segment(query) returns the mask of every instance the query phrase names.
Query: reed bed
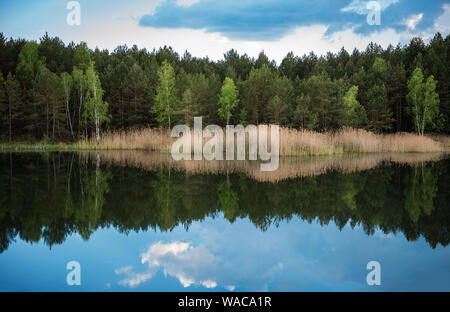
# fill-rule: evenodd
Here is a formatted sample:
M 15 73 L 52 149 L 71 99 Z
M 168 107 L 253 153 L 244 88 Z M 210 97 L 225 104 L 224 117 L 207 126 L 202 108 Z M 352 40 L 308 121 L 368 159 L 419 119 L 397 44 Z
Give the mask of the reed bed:
M 429 137 L 435 141 L 439 142 L 443 145 L 448 148 L 450 148 L 450 136 L 448 135 L 430 135 L 427 137 Z
M 150 128 L 143 129 L 134 129 L 102 133 L 100 144 L 97 144 L 95 138 L 83 139 L 77 142 L 76 145 L 79 149 L 89 149 L 112 150 L 138 150 L 159 151 L 163 151 L 165 152 L 170 151 L 170 147 L 174 140 L 170 136 L 170 132 L 168 129 Z
M 99 159 L 102 164 L 137 168 L 148 171 L 158 171 L 164 169 L 168 169 L 185 172 L 190 175 L 201 174 L 223 174 L 242 173 L 257 181 L 275 183 L 288 179 L 321 175 L 331 170 L 347 173 L 358 172 L 371 169 L 385 162 L 412 166 L 426 162 L 437 161 L 445 157 L 443 153 L 385 153 L 363 154 L 344 154 L 332 156 L 294 157 L 281 157 L 278 169 L 270 172 L 260 170 L 260 162 L 244 160 L 240 161 L 209 160 L 174 161 L 171 156 L 164 153 L 157 153 L 145 151 L 117 150 L 108 151 L 88 151 L 80 152 L 81 159 L 95 161 Z
M 446 150 L 446 142 L 450 141 L 449 137 L 441 136 L 439 141 L 427 136 L 421 136 L 411 133 L 377 134 L 361 129 L 345 128 L 336 132 L 328 132 L 322 133 L 304 130 L 299 130 L 288 128 L 280 128 L 280 156 L 309 156 L 332 155 L 348 153 L 416 152 L 441 152 Z M 176 139 L 170 137 L 170 131 L 166 129 L 141 129 L 135 130 L 108 132 L 103 134 L 99 146 L 94 139 L 81 140 L 74 145 L 79 149 L 120 150 L 143 150 L 165 152 L 170 152 L 171 146 Z M 202 139 L 205 143 L 208 139 Z
M 331 135 L 334 146 L 342 146 L 344 152 L 375 153 L 382 152 L 439 152 L 444 150 L 443 146 L 438 142 L 428 137 L 409 133 L 381 134 L 377 134 L 361 129 L 344 128 L 336 133 Z

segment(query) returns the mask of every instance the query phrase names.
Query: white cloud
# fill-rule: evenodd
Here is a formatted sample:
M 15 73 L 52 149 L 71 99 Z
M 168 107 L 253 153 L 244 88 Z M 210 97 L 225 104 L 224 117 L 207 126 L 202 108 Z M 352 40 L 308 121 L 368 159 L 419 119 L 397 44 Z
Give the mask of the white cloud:
M 226 289 L 230 291 L 233 291 L 237 288 L 233 285 L 229 285 L 224 287 L 226 288 Z
M 354 12 L 358 14 L 364 15 L 368 13 L 367 6 L 368 3 L 373 1 L 369 1 L 353 0 L 350 4 L 340 10 L 343 12 Z M 398 0 L 379 0 L 374 2 L 379 2 L 382 11 L 389 7 L 389 6 L 398 2 Z
M 139 286 L 141 283 L 145 282 L 150 279 L 151 279 L 156 270 L 152 269 L 147 271 L 143 273 L 134 273 L 131 266 L 128 266 L 114 270 L 117 275 L 123 274 L 127 275 L 127 277 L 119 282 L 119 285 L 131 287 L 131 288 Z
M 215 281 L 211 280 L 205 280 L 207 281 L 202 281 L 201 284 L 202 285 L 207 288 L 214 288 L 218 285 L 217 284 Z
M 337 52 L 344 46 L 349 52 L 355 48 L 364 49 L 372 41 L 376 42 L 385 48 L 390 43 L 396 44 L 401 36 L 392 29 L 387 29 L 380 32 L 375 32 L 368 36 L 356 34 L 350 29 L 334 33 L 326 38 L 325 35 L 327 27 L 323 25 L 314 25 L 297 28 L 289 34 L 276 41 L 250 41 L 230 39 L 218 33 L 212 33 L 202 29 L 163 29 L 147 27 L 140 27 L 135 23 L 128 21 L 118 21 L 114 23 L 101 23 L 89 26 L 89 31 L 75 31 L 61 35 L 61 39 L 67 42 L 73 41 L 77 43 L 84 40 L 91 49 L 97 46 L 101 49 L 106 48 L 111 52 L 119 45 L 126 44 L 130 47 L 135 44 L 140 48 L 147 48 L 147 50 L 157 49 L 166 45 L 171 47 L 181 55 L 187 50 L 195 57 L 208 57 L 213 60 L 223 59 L 223 54 L 231 49 L 235 49 L 241 54 L 247 53 L 250 57 L 257 57 L 260 52 L 264 50 L 268 57 L 275 60 L 279 63 L 288 52 L 292 51 L 297 55 L 308 54 L 312 51 L 320 55 L 329 52 Z
M 444 12 L 442 15 L 437 18 L 434 24 L 434 28 L 438 31 L 445 34 L 450 32 L 450 4 L 444 4 L 443 6 Z
M 414 30 L 417 24 L 421 21 L 423 17 L 423 13 L 418 13 L 420 14 L 411 15 L 408 19 L 404 19 L 401 23 L 401 24 L 406 25 L 409 29 Z
M 126 6 L 120 8 L 120 10 L 115 13 L 118 17 L 117 20 L 129 20 L 130 16 L 136 23 L 140 19 L 143 14 L 147 14 L 152 15 L 154 14 L 157 7 L 165 2 L 167 0 L 147 0 L 145 1 L 129 1 Z
M 184 252 L 188 250 L 190 243 L 176 241 L 168 244 L 165 244 L 158 242 L 150 246 L 149 250 L 145 253 L 141 254 L 141 263 L 149 262 L 151 266 L 152 265 L 159 266 L 159 258 L 160 258 L 168 254 L 177 255 Z
M 201 285 L 207 288 L 213 288 L 217 287 L 217 282 L 208 275 L 210 271 L 214 271 L 217 267 L 214 256 L 203 246 L 192 247 L 191 243 L 175 241 L 168 243 L 158 242 L 150 245 L 147 251 L 141 254 L 141 263 L 147 263 L 148 267 L 146 271 L 139 273 L 133 272 L 131 265 L 115 270 L 116 275 L 123 274 L 127 276 L 118 283 L 123 286 L 135 287 L 151 279 L 158 270 L 162 269 L 165 274 L 176 278 L 184 288 L 194 285 Z
M 201 0 L 177 0 L 176 4 L 179 6 L 189 7 L 190 6 L 194 4 L 199 2 Z

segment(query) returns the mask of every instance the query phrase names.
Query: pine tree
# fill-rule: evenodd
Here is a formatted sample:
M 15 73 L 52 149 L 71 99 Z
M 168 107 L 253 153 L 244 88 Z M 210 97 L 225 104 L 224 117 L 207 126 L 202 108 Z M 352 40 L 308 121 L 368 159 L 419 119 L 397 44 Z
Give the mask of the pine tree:
M 296 97 L 296 107 L 294 111 L 294 126 L 297 127 L 297 126 L 301 129 L 314 130 L 317 128 L 318 122 L 318 114 L 312 111 L 311 104 L 311 98 L 302 94 Z
M 0 70 L 0 131 L 3 135 L 3 133 L 7 133 L 9 131 L 5 128 L 8 122 L 8 103 L 6 91 L 5 87 L 5 80 L 4 80 L 2 72 Z M 0 137 L 1 140 L 3 138 L 1 137 Z
M 389 107 L 387 97 L 387 93 L 385 85 L 380 86 L 376 85 L 367 92 L 367 101 L 366 99 L 368 110 L 367 109 L 368 119 L 368 129 L 377 133 L 382 132 L 386 132 L 392 128 L 392 124 L 394 120 L 392 117 L 393 114 Z
M 11 143 L 12 139 L 13 123 L 20 113 L 20 87 L 19 83 L 15 77 L 9 72 L 5 84 L 5 89 L 7 98 L 8 106 L 8 114 L 9 140 Z

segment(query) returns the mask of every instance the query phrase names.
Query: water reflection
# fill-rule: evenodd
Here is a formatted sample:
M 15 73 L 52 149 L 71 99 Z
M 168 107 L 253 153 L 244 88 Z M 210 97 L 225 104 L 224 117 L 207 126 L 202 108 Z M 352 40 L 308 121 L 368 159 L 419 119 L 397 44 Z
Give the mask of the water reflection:
M 221 215 L 230 223 L 247 218 L 262 232 L 296 216 L 308 222 L 316 221 L 322 225 L 333 223 L 341 230 L 347 224 L 352 227 L 361 226 L 367 235 L 373 235 L 378 228 L 385 234 L 402 232 L 410 242 L 422 236 L 433 249 L 439 244 L 447 246 L 449 242 L 450 213 L 448 207 L 450 184 L 448 159 L 437 161 L 443 155 L 381 155 L 359 156 L 350 158 L 305 160 L 287 159 L 280 164 L 280 174 L 261 176 L 244 163 L 234 162 L 177 164 L 159 154 L 117 153 L 26 153 L 0 153 L 0 252 L 7 250 L 17 236 L 27 242 L 38 242 L 42 239 L 49 246 L 63 243 L 68 236 L 77 233 L 86 241 L 98 229 L 112 227 L 123 233 L 148 230 L 169 231 L 180 225 L 187 229 L 194 222 Z

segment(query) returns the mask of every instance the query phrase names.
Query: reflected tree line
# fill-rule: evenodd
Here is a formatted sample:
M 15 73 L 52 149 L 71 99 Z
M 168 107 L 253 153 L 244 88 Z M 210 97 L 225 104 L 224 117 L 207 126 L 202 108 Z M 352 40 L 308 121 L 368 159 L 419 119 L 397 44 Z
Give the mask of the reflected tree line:
M 450 212 L 447 208 L 450 197 L 449 160 L 420 164 L 415 166 L 385 165 L 361 172 L 344 174 L 333 171 L 318 176 L 290 179 L 275 183 L 256 182 L 243 174 L 192 174 L 168 169 L 152 172 L 134 168 L 102 165 L 100 155 L 91 159 L 82 158 L 75 153 L 0 153 L 0 252 L 4 251 L 17 238 L 30 242 L 44 241 L 49 246 L 63 243 L 68 236 L 78 232 L 85 241 L 99 228 L 113 227 L 122 232 L 155 230 L 168 231 L 181 224 L 187 230 L 192 222 L 222 215 L 231 223 L 240 218 L 248 218 L 255 226 L 263 231 L 283 221 L 298 217 L 308 222 L 317 222 L 323 225 L 334 223 L 341 229 L 347 224 L 353 227 L 360 225 L 369 236 L 379 229 L 386 233 L 403 233 L 408 240 L 413 241 L 423 236 L 430 246 L 434 248 L 439 244 L 446 246 L 449 242 Z

